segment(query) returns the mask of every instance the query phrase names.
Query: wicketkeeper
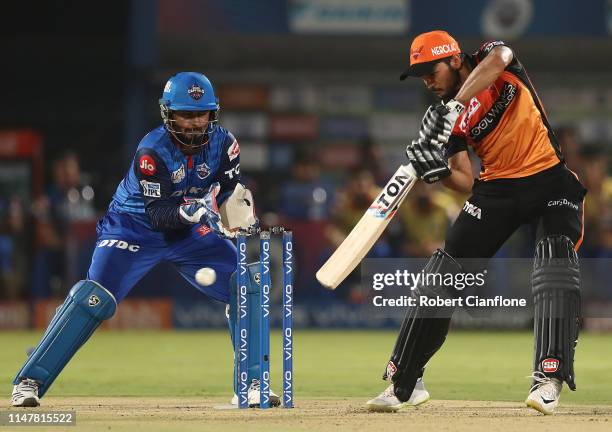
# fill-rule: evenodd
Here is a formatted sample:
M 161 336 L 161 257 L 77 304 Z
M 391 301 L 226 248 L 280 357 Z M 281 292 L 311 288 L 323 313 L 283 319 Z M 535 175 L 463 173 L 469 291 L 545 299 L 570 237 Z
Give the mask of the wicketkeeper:
M 423 119 L 419 135 L 407 148 L 407 156 L 421 179 L 428 183 L 440 181 L 449 188 L 471 194 L 458 218 L 447 233 L 444 247 L 433 254 L 425 270 L 434 273 L 441 269 L 452 272 L 463 272 L 461 258 L 490 258 L 521 225 L 530 224 L 536 231 L 535 261 L 532 278 L 532 290 L 535 308 L 534 328 L 535 344 L 532 387 L 526 401 L 527 405 L 545 414 L 552 414 L 557 406 L 563 383 L 572 390 L 576 388 L 573 363 L 580 315 L 580 278 L 577 252 L 583 237 L 583 201 L 586 191 L 575 174 L 567 168 L 543 106 L 523 66 L 511 48 L 499 40 L 486 42 L 472 55 L 461 52 L 458 42 L 445 31 L 432 31 L 415 37 L 410 49 L 410 65 L 400 78 L 417 77 L 444 103 L 429 107 Z M 450 317 L 440 318 L 417 308 L 408 309 L 384 376 L 391 383 L 385 391 L 367 403 L 370 410 L 395 411 L 409 405 L 417 405 L 430 399 L 422 381 L 425 365 L 442 345 L 449 330 Z M 480 179 L 473 179 L 468 147 L 472 148 L 481 160 Z M 427 295 L 427 286 L 420 289 Z
M 212 85 L 205 75 L 195 72 L 181 72 L 170 78 L 166 84 L 159 102 L 163 124 L 151 131 L 141 140 L 127 173 L 117 188 L 106 214 L 99 222 L 97 228 L 98 238 L 86 279 L 77 282 L 57 311 L 38 345 L 15 376 L 12 397 L 12 406 L 38 406 L 41 398 L 76 352 L 102 323 L 113 316 L 118 305 L 128 294 L 135 284 L 157 264 L 163 261 L 171 263 L 188 282 L 209 297 L 230 304 L 228 315 L 231 336 L 236 327 L 235 296 L 235 284 L 230 284 L 230 277 L 235 272 L 237 259 L 235 246 L 229 239 L 240 229 L 254 228 L 258 224 L 251 192 L 240 183 L 240 148 L 235 136 L 218 124 L 220 107 Z M 258 320 L 250 322 L 249 406 L 259 405 L 259 355 Z M 255 283 L 256 264 L 249 267 L 249 300 L 254 308 L 259 307 L 259 284 Z M 209 286 L 200 286 L 195 279 L 196 272 L 203 267 L 212 268 L 217 277 Z M 279 397 L 271 391 L 270 405 L 280 405 Z M 235 394 L 232 403 L 238 404 Z

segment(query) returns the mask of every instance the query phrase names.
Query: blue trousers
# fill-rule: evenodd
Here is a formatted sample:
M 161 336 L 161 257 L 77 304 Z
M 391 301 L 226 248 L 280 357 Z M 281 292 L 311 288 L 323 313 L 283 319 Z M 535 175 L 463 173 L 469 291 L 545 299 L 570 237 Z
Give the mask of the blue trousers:
M 211 298 L 227 303 L 230 297 L 229 288 L 229 278 L 236 268 L 236 248 L 232 242 L 217 235 L 204 226 L 196 225 L 188 229 L 170 233 L 163 233 L 152 230 L 135 221 L 127 215 L 110 212 L 98 223 L 97 231 L 98 236 L 87 278 L 97 282 L 113 294 L 118 303 L 125 297 L 138 281 L 157 264 L 163 261 L 170 262 L 189 283 Z M 202 266 L 214 269 L 217 275 L 215 283 L 206 287 L 200 286 L 195 280 L 195 274 Z

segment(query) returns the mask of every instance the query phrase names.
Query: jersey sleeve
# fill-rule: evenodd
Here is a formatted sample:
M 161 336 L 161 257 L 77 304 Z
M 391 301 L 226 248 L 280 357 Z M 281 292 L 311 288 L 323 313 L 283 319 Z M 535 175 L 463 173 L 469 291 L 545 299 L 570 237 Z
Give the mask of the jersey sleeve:
M 445 146 L 445 156 L 448 158 L 462 151 L 467 151 L 467 141 L 465 133 L 463 128 L 462 130 L 461 124 L 466 121 L 467 109 L 457 120 L 454 127 L 448 142 Z
M 504 41 L 500 40 L 491 40 L 493 41 L 488 41 L 481 45 L 474 55 L 475 55 L 478 63 L 484 59 L 495 47 L 500 46 L 504 46 L 509 47 Z
M 147 148 L 143 148 L 138 150 L 134 158 L 133 167 L 134 173 L 139 183 L 145 206 L 145 211 L 149 218 L 153 228 L 158 231 L 162 231 L 173 230 L 185 227 L 179 216 L 179 211 L 180 199 L 172 196 L 173 191 L 170 174 L 163 160 L 154 150 Z
M 459 135 L 452 134 L 445 148 L 445 156 L 448 158 L 462 151 L 467 151 L 467 142 L 465 138 Z
M 237 139 L 229 132 L 224 142 L 219 169 L 215 177 L 215 181 L 219 181 L 221 188 L 217 198 L 217 204 L 220 205 L 230 196 L 236 186 L 240 181 L 240 148 Z
M 476 58 L 476 63 L 480 63 L 495 47 L 500 46 L 504 46 L 512 50 L 513 49 L 502 40 L 494 40 L 492 41 L 488 41 L 481 45 L 474 55 L 475 60 Z M 515 73 L 519 73 L 522 68 L 521 64 L 515 56 L 513 56 L 513 60 L 511 62 L 506 68 L 506 70 Z

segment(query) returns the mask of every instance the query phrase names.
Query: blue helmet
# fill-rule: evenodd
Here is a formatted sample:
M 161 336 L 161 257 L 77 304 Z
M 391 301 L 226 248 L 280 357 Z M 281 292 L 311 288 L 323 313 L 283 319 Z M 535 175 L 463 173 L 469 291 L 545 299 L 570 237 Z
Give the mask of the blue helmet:
M 216 128 L 218 121 L 218 116 L 220 108 L 211 83 L 205 75 L 197 72 L 180 72 L 170 78 L 165 85 L 162 96 L 159 100 L 161 115 L 165 126 L 169 133 L 184 146 L 192 149 L 196 149 L 208 143 L 210 136 Z M 172 111 L 210 111 L 209 123 L 203 128 L 194 130 L 184 130 L 176 127 Z

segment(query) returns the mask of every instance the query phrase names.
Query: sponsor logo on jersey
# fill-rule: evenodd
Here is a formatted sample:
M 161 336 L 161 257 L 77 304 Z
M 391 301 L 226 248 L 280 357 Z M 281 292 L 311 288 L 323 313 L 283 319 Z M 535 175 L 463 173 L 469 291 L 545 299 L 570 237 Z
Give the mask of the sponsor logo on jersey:
M 195 100 L 199 100 L 204 94 L 204 90 L 198 85 L 197 84 L 193 84 L 188 90 L 188 94 Z
M 454 43 L 450 43 L 452 44 L 445 44 L 436 46 L 431 48 L 432 55 L 437 56 L 443 55 L 458 51 L 457 45 Z
M 187 190 L 188 189 L 183 189 L 174 191 L 171 195 L 171 197 L 180 197 L 187 194 L 189 195 L 202 197 L 206 189 L 193 186 Z
M 146 175 L 154 175 L 156 172 L 156 165 L 154 160 L 151 156 L 147 155 L 144 155 L 140 157 L 139 162 L 139 168 L 141 172 L 142 173 Z
M 240 173 L 240 164 L 237 164 L 236 166 L 224 172 L 224 174 L 226 174 L 230 180 L 233 179 L 234 175 L 238 176 Z
M 209 227 L 204 225 L 200 225 L 197 229 L 196 227 L 196 232 L 202 236 L 202 237 L 206 235 L 212 231 L 213 230 Z
M 184 166 L 185 165 L 181 164 L 180 168 L 172 172 L 171 177 L 172 184 L 173 183 L 180 183 L 185 177 L 185 171 Z
M 397 367 L 396 366 L 392 361 L 389 361 L 386 368 L 386 379 L 387 381 L 391 381 L 391 379 L 397 371 Z
M 474 205 L 468 201 L 466 201 L 464 205 L 463 210 L 464 211 L 470 215 L 480 220 L 482 219 L 482 209 Z
M 139 251 L 140 247 L 139 245 L 132 245 L 127 242 L 122 240 L 110 239 L 106 239 L 100 241 L 97 246 L 97 248 L 102 248 L 104 247 L 121 249 L 122 250 L 126 250 L 134 253 Z
M 88 304 L 90 307 L 94 307 L 98 305 L 100 302 L 100 301 L 99 297 L 95 295 L 91 295 L 88 300 Z
M 502 41 L 498 40 L 494 41 L 486 42 L 481 46 L 480 50 L 483 54 L 488 55 L 491 50 L 497 46 L 505 45 L 506 44 Z
M 514 99 L 517 93 L 517 87 L 511 83 L 505 83 L 501 93 L 489 110 L 484 116 L 470 131 L 470 136 L 474 141 L 478 142 L 491 132 L 497 125 L 508 107 Z
M 549 201 L 547 205 L 549 206 L 547 207 L 559 206 L 568 207 L 576 211 L 580 210 L 579 209 L 579 205 L 574 203 L 570 201 L 565 198 L 561 198 L 563 199 L 553 200 Z
M 198 178 L 203 179 L 204 179 L 210 175 L 211 170 L 210 168 L 205 162 L 201 164 L 196 166 L 196 171 Z
M 548 373 L 552 373 L 557 371 L 559 367 L 559 360 L 552 358 L 546 358 L 548 359 L 544 359 L 541 363 L 542 369 L 543 372 Z
M 140 184 L 142 187 L 144 196 L 155 198 L 160 198 L 161 196 L 161 190 L 160 183 L 153 182 L 149 182 L 145 180 L 140 180 Z
M 477 112 L 481 105 L 479 100 L 475 97 L 473 97 L 468 105 L 466 113 L 463 117 L 461 122 L 459 126 L 462 132 L 467 133 L 470 118 Z
M 232 161 L 237 158 L 240 154 L 240 148 L 237 140 L 235 138 L 232 144 L 228 149 L 227 153 L 230 161 Z

